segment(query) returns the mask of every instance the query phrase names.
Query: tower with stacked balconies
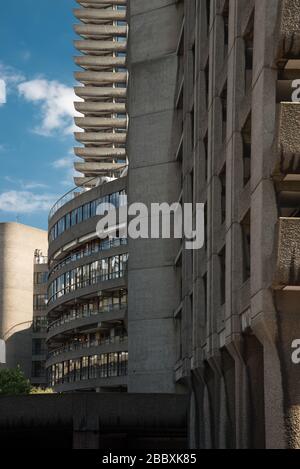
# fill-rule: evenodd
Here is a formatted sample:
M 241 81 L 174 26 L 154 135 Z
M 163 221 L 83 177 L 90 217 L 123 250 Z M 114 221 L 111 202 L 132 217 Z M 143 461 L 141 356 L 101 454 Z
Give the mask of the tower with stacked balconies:
M 77 1 L 82 7 L 74 11 L 75 15 L 81 22 L 75 26 L 75 31 L 81 38 L 75 41 L 75 47 L 83 54 L 75 58 L 75 63 L 83 70 L 75 72 L 75 78 L 84 86 L 77 86 L 74 91 L 80 100 L 75 103 L 76 110 L 84 116 L 75 118 L 75 123 L 84 132 L 76 132 L 75 137 L 83 146 L 75 148 L 75 154 L 83 160 L 75 163 L 75 169 L 84 175 L 84 178 L 76 178 L 76 184 L 82 184 L 92 178 L 115 178 L 119 176 L 127 162 L 126 151 L 127 118 L 126 109 L 126 100 L 128 75 L 126 67 L 127 34 L 126 9 L 127 0 L 117 0 L 107 1 L 101 0 Z
M 98 220 L 97 206 L 103 203 L 110 203 L 119 208 L 127 191 L 126 169 L 127 165 L 126 145 L 127 127 L 126 100 L 127 81 L 126 54 L 127 43 L 126 0 L 93 0 L 83 1 L 77 0 L 80 7 L 73 12 L 80 23 L 75 25 L 75 31 L 81 38 L 75 41 L 75 46 L 83 54 L 75 58 L 75 62 L 82 70 L 75 72 L 75 78 L 83 85 L 74 88 L 78 99 L 74 106 L 79 114 L 75 119 L 75 124 L 83 130 L 74 134 L 81 146 L 75 147 L 75 155 L 82 160 L 75 162 L 75 169 L 83 175 L 75 178 L 76 188 L 61 198 L 50 211 L 49 228 L 48 337 L 48 357 L 49 383 L 56 391 L 117 391 L 127 390 L 127 373 L 128 351 L 126 320 L 127 302 L 127 238 L 99 239 L 96 230 Z

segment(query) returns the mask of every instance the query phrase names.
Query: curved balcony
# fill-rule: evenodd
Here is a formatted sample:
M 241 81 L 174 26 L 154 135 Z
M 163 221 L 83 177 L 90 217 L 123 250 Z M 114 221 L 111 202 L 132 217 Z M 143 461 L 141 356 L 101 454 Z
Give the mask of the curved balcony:
M 122 159 L 126 158 L 126 152 L 125 148 L 98 147 L 75 147 L 74 150 L 76 156 L 83 158 L 95 159 L 98 160 L 98 159 L 112 157 L 110 158 Z
M 122 83 L 126 84 L 128 77 L 127 72 L 101 72 L 86 71 L 82 72 L 74 72 L 74 76 L 76 80 L 84 84 L 102 85 L 118 83 Z
M 87 130 L 94 130 L 106 128 L 127 129 L 127 119 L 117 118 L 112 118 L 86 117 L 76 117 L 75 120 L 76 125 L 81 128 Z
M 48 300 L 48 308 L 54 303 L 58 300 L 62 299 L 63 297 L 71 294 L 72 296 L 78 290 L 83 290 L 89 287 L 94 287 L 95 292 L 99 289 L 99 285 L 105 282 L 124 279 L 127 273 L 127 269 L 126 264 L 123 269 L 116 272 L 112 272 L 95 275 L 91 275 L 90 277 L 74 282 L 70 282 L 70 284 L 65 286 L 52 294 Z
M 75 40 L 74 45 L 77 50 L 85 54 L 91 54 L 100 55 L 107 52 L 115 52 L 113 53 L 122 52 L 126 52 L 127 48 L 127 40 L 121 41 L 107 41 L 91 40 L 85 39 L 87 40 Z
M 100 24 L 106 21 L 126 21 L 127 15 L 125 10 L 121 10 L 102 8 L 84 8 L 80 9 L 75 9 L 74 12 L 75 17 L 85 23 L 85 22 L 96 23 L 94 24 L 100 23 Z M 106 5 L 110 3 L 109 0 Z
M 126 388 L 127 383 L 128 353 L 122 352 L 118 353 L 91 357 L 83 357 L 78 361 L 72 362 L 58 363 L 49 368 L 51 377 L 50 381 L 56 392 L 66 392 L 76 390 L 103 388 L 115 388 L 119 387 Z
M 63 314 L 60 318 L 54 321 L 49 325 L 47 330 L 48 332 L 47 340 L 50 340 L 54 337 L 64 333 L 68 331 L 81 329 L 79 328 L 93 324 L 96 322 L 110 322 L 118 320 L 125 320 L 125 313 L 127 308 L 127 304 L 117 304 L 115 305 L 108 305 L 98 310 L 86 311 L 74 311 L 70 313 Z
M 97 102 L 86 101 L 88 102 L 75 102 L 74 105 L 76 110 L 81 113 L 86 115 L 89 114 L 103 116 L 103 115 L 120 114 L 126 114 L 126 104 L 124 103 Z
M 100 70 L 111 69 L 117 67 L 124 68 L 126 65 L 126 57 L 120 57 L 102 56 L 85 55 L 79 56 L 74 58 L 75 64 L 83 68 L 90 70 L 96 70 L 94 71 Z
M 84 38 L 95 39 L 100 39 L 104 38 L 108 36 L 123 37 L 127 37 L 127 26 L 103 25 L 83 24 L 79 24 L 74 26 L 74 31 L 80 36 Z
M 128 240 L 125 238 L 116 238 L 114 239 L 109 239 L 97 242 L 93 248 L 89 248 L 83 247 L 82 249 L 78 249 L 68 256 L 63 258 L 63 260 L 59 261 L 50 269 L 49 274 L 49 280 L 53 274 L 61 270 L 67 266 L 80 260 L 93 256 L 98 253 L 103 253 L 112 249 L 120 247 L 124 247 L 128 245 Z
M 109 353 L 122 352 L 126 352 L 128 348 L 128 338 L 126 334 L 122 336 L 117 336 L 99 340 L 94 340 L 90 342 L 83 342 L 75 341 L 64 345 L 48 353 L 46 365 L 47 368 L 59 362 L 69 360 L 73 360 L 87 356 L 91 356 Z
M 80 87 L 75 87 L 74 90 L 76 95 L 81 98 L 88 99 L 92 99 L 115 98 L 126 98 L 127 92 L 126 88 L 103 87 L 82 86 Z
M 88 162 L 82 163 L 76 162 L 74 165 L 76 171 L 83 173 L 85 176 L 89 176 L 104 175 L 102 176 L 108 175 L 108 172 L 112 177 L 114 176 L 116 171 L 120 171 L 124 167 L 123 163 L 119 163 L 119 164 L 112 162 L 113 163 L 107 162 Z
M 75 135 L 76 140 L 87 144 L 106 143 L 125 144 L 126 142 L 126 134 L 121 132 L 120 133 L 116 132 L 117 133 L 101 132 L 76 132 Z
M 80 5 L 85 6 L 90 5 L 94 7 L 105 5 L 105 6 L 109 4 L 112 5 L 127 5 L 127 0 L 76 0 Z

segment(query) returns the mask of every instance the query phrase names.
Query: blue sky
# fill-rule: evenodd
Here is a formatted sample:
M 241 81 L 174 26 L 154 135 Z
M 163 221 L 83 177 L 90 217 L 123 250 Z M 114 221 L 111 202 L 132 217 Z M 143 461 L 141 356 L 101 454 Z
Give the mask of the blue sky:
M 1 163 L 0 180 L 0 222 L 15 221 L 45 229 L 47 228 L 48 209 L 56 199 L 73 187 L 73 156 L 72 149 L 74 145 L 73 102 L 74 70 L 73 57 L 76 53 L 73 47 L 74 32 L 72 27 L 75 21 L 72 12 L 77 3 L 72 0 L 17 0 L 17 2 L 2 2 L 0 20 L 0 79 L 6 83 L 6 104 L 0 104 L 0 159 Z

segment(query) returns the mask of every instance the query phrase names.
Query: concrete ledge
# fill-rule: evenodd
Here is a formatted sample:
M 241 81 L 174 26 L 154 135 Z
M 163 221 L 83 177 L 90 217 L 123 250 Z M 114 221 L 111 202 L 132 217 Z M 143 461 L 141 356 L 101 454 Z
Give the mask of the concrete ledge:
M 277 261 L 274 281 L 273 284 L 273 288 L 276 289 L 300 289 L 300 218 L 280 218 L 279 221 L 278 246 Z
M 280 0 L 279 5 L 280 10 L 279 15 L 279 35 L 278 58 L 279 60 L 286 59 L 299 58 L 300 50 L 300 0 Z

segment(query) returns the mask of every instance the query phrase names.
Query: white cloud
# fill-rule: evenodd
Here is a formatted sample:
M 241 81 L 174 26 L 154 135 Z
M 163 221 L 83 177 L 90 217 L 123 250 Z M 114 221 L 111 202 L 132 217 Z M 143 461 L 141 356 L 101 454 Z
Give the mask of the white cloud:
M 16 213 L 22 214 L 48 211 L 55 202 L 58 197 L 52 194 L 35 194 L 29 191 L 8 191 L 0 194 L 0 211 Z
M 61 132 L 63 134 L 71 134 L 74 130 L 73 119 L 75 115 L 80 115 L 75 111 L 73 103 L 76 97 L 73 89 L 63 84 L 56 81 L 49 81 L 45 79 L 36 79 L 29 81 L 27 81 L 18 85 L 18 92 L 26 101 L 41 105 L 41 116 L 42 122 L 40 126 L 34 129 L 35 132 L 41 135 L 48 136 L 52 135 L 55 131 Z
M 74 168 L 74 163 L 77 159 L 74 156 L 73 148 L 72 147 L 69 151 L 67 156 L 60 158 L 56 160 L 52 163 L 53 168 L 59 170 L 63 170 L 63 179 L 61 180 L 61 184 L 68 187 L 70 186 L 74 186 L 74 177 L 79 176 L 81 176 L 81 173 L 77 172 Z
M 27 190 L 31 190 L 41 188 L 45 188 L 49 187 L 48 185 L 35 181 L 25 181 L 21 179 L 16 179 L 9 176 L 5 176 L 4 179 L 8 182 L 12 184 L 18 185 L 21 189 Z
M 7 99 L 7 95 L 12 91 L 13 87 L 25 79 L 24 75 L 13 67 L 7 65 L 0 61 L 0 107 L 6 103 Z
M 0 61 L 0 79 L 1 79 L 5 81 L 7 86 L 9 87 L 11 85 L 15 85 L 25 80 L 25 78 L 23 74 L 19 71 L 13 67 L 9 66 Z

